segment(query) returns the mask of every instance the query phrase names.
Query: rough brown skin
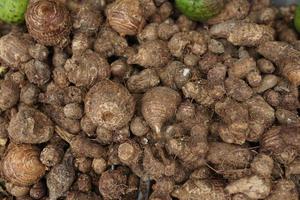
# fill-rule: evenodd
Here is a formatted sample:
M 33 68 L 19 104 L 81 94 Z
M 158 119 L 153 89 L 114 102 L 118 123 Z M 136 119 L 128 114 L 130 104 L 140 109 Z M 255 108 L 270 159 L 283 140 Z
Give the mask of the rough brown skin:
M 30 4 L 25 15 L 27 28 L 31 35 L 36 40 L 40 43 L 49 46 L 54 46 L 58 45 L 65 46 L 67 40 L 71 31 L 72 23 L 70 14 L 66 7 L 62 3 L 58 1 L 47 0 L 45 1 L 40 1 Z
M 30 82 L 39 86 L 41 86 L 48 82 L 50 80 L 51 70 L 50 72 L 50 67 L 45 63 L 38 60 L 30 60 L 30 61 L 24 64 L 24 71 L 26 75 L 26 76 Z
M 138 49 L 138 53 L 130 57 L 129 58 L 127 62 L 130 64 L 136 64 L 140 65 L 145 68 L 159 68 L 163 67 L 169 62 L 171 55 L 167 47 L 167 43 L 161 40 L 157 40 L 153 41 L 148 41 L 144 43 L 141 44 Z
M 55 128 L 56 133 L 60 135 L 59 136 L 70 144 L 72 152 L 77 156 L 88 157 L 92 158 L 96 158 L 105 157 L 106 155 L 106 150 L 99 144 L 95 142 L 94 142 L 85 136 L 81 135 L 73 135 L 69 133 L 61 128 L 57 126 Z
M 0 83 L 0 94 L 1 92 L 0 101 L 0 108 L 2 111 L 10 108 L 17 104 L 17 103 L 19 99 L 20 92 L 18 87 L 13 81 L 9 80 L 1 80 Z
M 74 165 L 78 170 L 79 171 L 83 173 L 89 173 L 91 171 L 92 167 L 92 159 L 87 157 L 77 157 L 76 159 L 75 157 Z
M 207 156 L 207 160 L 213 164 L 223 166 L 229 165 L 232 168 L 244 168 L 249 165 L 249 161 L 250 162 L 252 158 L 252 154 L 250 150 L 246 148 L 242 147 L 238 145 L 234 145 L 225 143 L 214 142 L 209 144 L 209 150 Z
M 297 200 L 299 198 L 298 195 L 297 189 L 295 184 L 290 180 L 286 179 L 282 179 L 277 182 L 274 187 L 271 194 L 266 198 L 266 200 L 270 200 L 283 199 Z
M 82 7 L 76 15 L 74 20 L 73 27 L 76 31 L 77 32 L 82 33 L 88 35 L 92 35 L 96 33 L 97 33 L 98 30 L 103 21 L 101 13 L 96 10 L 97 9 L 93 9 L 86 7 Z
M 44 197 L 45 195 L 46 197 L 47 191 L 46 185 L 45 183 L 40 181 L 41 182 L 38 182 L 31 187 L 29 192 L 30 196 L 31 197 L 35 199 L 40 199 Z
M 67 197 L 66 195 L 66 200 L 102 200 L 102 198 L 94 193 L 85 193 L 77 191 L 72 191 L 74 192 L 68 192 Z
M 143 28 L 145 21 L 144 17 L 143 8 L 139 0 L 117 0 L 109 6 L 107 10 L 107 14 L 108 22 L 113 29 L 116 30 L 119 34 L 123 36 L 128 35 L 135 35 Z
M 55 166 L 56 165 L 60 163 L 63 157 L 63 148 L 55 144 L 49 144 L 43 149 L 40 155 L 40 159 L 43 164 L 49 167 Z
M 29 193 L 29 189 L 31 188 L 24 186 L 17 186 L 10 183 L 6 183 L 5 186 L 7 191 L 12 195 L 16 197 L 21 197 L 27 195 Z
M 148 41 L 154 41 L 158 39 L 158 30 L 159 24 L 157 23 L 148 23 L 150 24 L 146 25 L 140 33 L 138 33 L 137 38 L 141 43 Z
M 205 157 L 208 150 L 207 135 L 207 130 L 205 126 L 195 126 L 191 129 L 190 133 L 190 137 L 183 137 L 179 139 L 169 139 L 166 143 L 166 149 L 171 155 L 175 155 L 177 157 L 181 160 L 182 160 L 183 164 L 186 168 L 194 169 L 202 165 L 203 165 L 203 158 Z
M 135 117 L 131 120 L 130 127 L 131 133 L 137 136 L 143 136 L 149 132 L 150 130 L 150 128 L 145 120 L 141 117 L 135 116 L 137 117 Z
M 35 146 L 30 145 L 26 144 L 16 145 L 11 143 L 3 159 L 1 166 L 1 172 L 6 179 L 13 184 L 20 186 L 29 186 L 37 182 L 45 173 L 45 166 L 40 162 L 39 157 L 40 150 Z
M 92 50 L 86 50 L 81 56 L 77 56 L 70 59 L 66 61 L 66 63 L 64 67 L 66 71 L 69 81 L 73 83 L 77 86 L 83 86 L 90 87 L 94 85 L 95 83 L 99 81 L 110 77 L 110 67 L 107 61 Z
M 79 32 L 74 35 L 72 42 L 72 51 L 73 55 L 79 56 L 84 53 L 87 49 L 91 49 L 92 45 L 91 36 L 90 38 L 87 34 Z
M 180 94 L 176 92 L 176 91 L 166 87 L 156 87 L 146 92 L 142 100 L 142 111 L 144 118 L 148 123 L 152 130 L 156 132 L 156 133 L 160 133 L 161 129 L 165 122 L 166 122 L 175 115 L 176 110 L 181 100 Z
M 267 197 L 270 194 L 271 190 L 271 182 L 269 179 L 265 179 L 255 175 L 252 175 L 252 176 L 239 179 L 239 180 L 234 181 L 226 186 L 225 190 L 230 194 L 240 193 L 244 194 L 250 198 L 255 199 L 263 199 Z
M 130 121 L 133 116 L 135 108 L 135 102 L 133 98 L 126 88 L 120 84 L 107 80 L 99 82 L 93 87 L 89 91 L 86 96 L 85 103 L 85 111 L 87 116 L 96 124 L 110 130 L 118 129 L 124 126 Z
M 53 123 L 46 115 L 39 111 L 33 108 L 25 106 L 25 107 L 20 108 L 18 112 L 15 116 L 13 116 L 9 124 L 8 130 L 9 136 L 14 142 L 19 143 L 24 143 L 35 144 L 44 143 L 48 141 L 52 136 L 54 132 L 54 128 Z
M 99 189 L 102 195 L 105 199 L 121 199 L 124 194 L 126 193 L 127 177 L 125 173 L 122 169 L 115 169 L 117 170 L 108 171 L 104 172 L 101 176 L 99 180 Z
M 128 90 L 133 93 L 139 93 L 144 92 L 156 86 L 160 83 L 159 77 L 154 69 L 144 69 L 144 70 L 137 74 L 133 75 L 128 79 L 127 84 Z
M 228 199 L 228 195 L 225 193 L 223 184 L 221 181 L 217 180 L 207 180 L 189 179 L 188 181 L 183 184 L 180 188 L 176 189 L 172 192 L 172 196 L 178 198 L 179 200 L 183 200 L 194 199 L 200 198 L 204 200 L 224 200 Z
M 0 57 L 1 63 L 9 67 L 16 68 L 16 69 L 20 68 L 20 64 L 24 63 L 30 60 L 32 58 L 29 54 L 28 49 L 31 45 L 30 41 L 26 40 L 21 34 L 8 34 L 0 38 L 0 48 L 1 46 Z
M 96 52 L 105 57 L 108 57 L 114 55 L 121 56 L 125 53 L 126 49 L 128 46 L 128 44 L 125 38 L 122 37 L 116 32 L 107 26 L 104 26 L 100 31 L 98 37 L 95 42 L 94 44 L 94 48 Z
M 274 62 L 278 66 L 280 67 L 280 71 L 282 75 L 292 82 L 294 84 L 298 86 L 300 83 L 299 75 L 300 71 L 298 65 L 297 67 L 298 60 L 300 56 L 300 52 L 287 43 L 283 42 L 274 41 L 272 42 L 266 42 L 260 45 L 258 49 L 258 52 L 266 58 Z M 268 52 L 268 50 L 266 50 L 271 48 L 278 49 L 278 51 L 274 51 Z
M 28 83 L 23 87 L 21 88 L 20 95 L 20 101 L 30 106 L 36 104 L 38 100 L 38 96 L 40 92 L 39 88 L 36 85 Z
M 36 43 L 38 44 L 33 45 L 29 47 L 28 52 L 30 55 L 31 56 L 35 59 L 41 61 L 45 61 L 48 57 L 49 56 L 49 52 L 48 48 L 43 45 Z
M 72 184 L 75 179 L 75 170 L 73 164 L 73 159 L 74 159 L 70 152 L 71 151 L 67 151 L 65 155 L 62 163 L 55 166 L 50 170 L 46 177 L 46 181 L 48 189 L 49 196 L 49 200 L 55 200 L 62 196 L 68 191 Z

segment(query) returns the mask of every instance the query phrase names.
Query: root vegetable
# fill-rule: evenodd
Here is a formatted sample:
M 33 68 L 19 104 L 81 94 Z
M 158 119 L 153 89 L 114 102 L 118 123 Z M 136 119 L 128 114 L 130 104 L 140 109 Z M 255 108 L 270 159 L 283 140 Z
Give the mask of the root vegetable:
M 45 195 L 46 197 L 47 191 L 45 183 L 40 181 L 40 182 L 37 183 L 33 185 L 30 189 L 30 197 L 32 197 L 34 199 L 40 199 L 44 197 Z
M 17 186 L 10 183 L 6 183 L 5 186 L 7 191 L 12 195 L 16 197 L 20 197 L 25 196 L 29 193 L 30 188 L 25 186 Z
M 158 30 L 159 24 L 157 23 L 151 23 L 147 25 L 146 25 L 142 31 L 141 29 L 141 32 L 137 35 L 138 41 L 142 43 L 143 42 L 150 41 L 154 41 L 158 39 Z
M 102 158 L 94 158 L 92 162 L 92 167 L 95 173 L 100 174 L 101 174 L 106 170 L 107 166 L 107 162 Z
M 214 142 L 209 144 L 209 150 L 207 156 L 207 160 L 213 164 L 223 166 L 221 165 L 227 166 L 225 165 L 230 166 L 233 168 L 244 168 L 248 166 L 252 158 L 252 154 L 250 150 L 244 147 L 242 147 L 238 145 L 234 145 L 225 143 Z
M 55 129 L 57 134 L 59 134 L 59 136 L 70 144 L 72 152 L 77 156 L 81 156 L 85 157 L 96 158 L 105 157 L 106 155 L 106 150 L 99 144 L 90 140 L 90 139 L 80 135 L 73 135 L 64 130 L 57 126 Z
M 285 77 L 295 85 L 299 85 L 300 83 L 300 74 L 299 76 L 300 71 L 298 66 L 297 64 L 299 60 L 300 56 L 300 52 L 287 43 L 274 41 L 275 42 L 266 42 L 260 45 L 258 49 L 258 52 L 266 58 L 272 61 L 278 66 L 280 67 L 280 70 L 283 76 Z M 275 51 L 267 51 L 270 49 L 278 49 Z
M 278 77 L 274 75 L 265 75 L 262 80 L 259 86 L 255 88 L 254 87 L 254 91 L 257 93 L 262 93 L 269 89 L 270 89 L 276 86 L 278 82 Z
M 131 75 L 133 71 L 133 70 L 132 66 L 128 65 L 124 59 L 119 59 L 111 63 L 111 72 L 113 76 L 123 79 L 128 79 Z
M 75 183 L 78 188 L 79 191 L 84 192 L 90 192 L 92 187 L 92 182 L 90 181 L 92 181 L 90 176 L 86 174 L 79 174 L 77 178 L 76 183 Z
M 115 55 L 117 56 L 121 56 L 125 53 L 126 49 L 128 46 L 126 39 L 120 36 L 114 31 L 108 27 L 104 26 L 100 31 L 98 37 L 95 42 L 94 44 L 94 48 L 96 52 L 100 54 L 101 56 L 108 57 Z
M 231 0 L 233 1 L 226 2 L 223 9 L 220 12 L 220 13 L 207 21 L 208 24 L 217 24 L 225 21 L 232 20 L 241 20 L 245 18 L 247 16 L 250 9 L 250 3 L 246 0 Z
M 179 93 L 169 88 L 165 87 L 156 87 L 146 92 L 142 100 L 142 113 L 144 118 L 147 122 L 153 131 L 154 131 L 158 134 L 160 133 L 163 125 L 174 116 L 177 108 L 181 100 Z
M 130 57 L 129 58 L 127 62 L 130 64 L 136 64 L 140 65 L 145 68 L 151 68 L 149 67 L 158 68 L 165 67 L 165 66 L 169 61 L 171 56 L 169 50 L 168 50 L 166 42 L 165 42 L 161 40 L 156 40 L 154 41 L 148 41 L 144 43 L 141 44 L 138 49 L 138 53 Z
M 28 79 L 31 83 L 36 84 L 40 86 L 44 85 L 46 83 L 50 80 L 51 73 L 50 68 L 46 63 L 36 60 L 32 60 L 24 64 L 24 71 Z
M 190 135 L 192 135 L 188 138 L 173 139 L 169 139 L 166 143 L 166 148 L 169 153 L 176 156 L 177 157 L 182 160 L 184 167 L 194 169 L 199 166 L 203 165 L 203 160 L 201 160 L 205 157 L 208 150 L 207 135 L 207 131 L 205 127 L 198 126 L 194 126 L 191 130 Z
M 48 190 L 49 194 L 49 200 L 55 200 L 62 196 L 68 191 L 72 184 L 75 179 L 75 170 L 73 164 L 73 157 L 69 151 L 67 151 L 65 155 L 62 163 L 55 166 L 51 169 L 47 175 L 46 180 Z
M 79 56 L 84 53 L 87 49 L 90 49 L 92 45 L 91 40 L 91 38 L 87 35 L 83 33 L 78 33 L 74 35 L 72 42 L 72 51 L 73 55 L 78 56 Z
M 251 163 L 250 167 L 252 172 L 255 174 L 266 178 L 271 177 L 272 171 L 273 171 L 274 163 L 273 159 L 269 156 L 265 154 L 258 154 L 253 160 Z
M 17 104 L 18 100 L 19 100 L 20 92 L 18 87 L 13 81 L 9 80 L 1 80 L 0 83 L 0 94 L 1 92 L 0 101 L 0 109 L 2 110 L 6 110 L 12 107 Z
M 79 132 L 80 130 L 80 121 L 71 119 L 66 117 L 63 111 L 63 107 L 51 105 L 44 105 L 42 108 L 42 109 L 53 122 L 58 125 L 70 132 L 74 134 Z
M 133 75 L 128 79 L 127 84 L 128 90 L 131 92 L 137 93 L 144 92 L 153 87 L 157 86 L 160 82 L 159 78 L 154 69 L 146 69 L 135 75 Z
M 224 200 L 228 199 L 228 195 L 225 193 L 223 184 L 221 181 L 217 180 L 204 180 L 190 179 L 181 186 L 180 188 L 176 189 L 172 192 L 172 196 L 178 198 L 179 200 L 200 199 L 198 198 L 205 200 Z
M 9 137 L 14 141 L 18 143 L 28 143 L 33 144 L 44 143 L 48 141 L 52 136 L 54 131 L 54 127 L 52 121 L 44 114 L 37 110 L 33 108 L 27 107 L 23 107 L 25 108 L 20 108 L 18 113 L 11 119 L 8 129 Z
M 262 58 L 262 59 L 257 60 L 257 66 L 262 73 L 273 73 L 275 71 L 275 67 L 272 62 L 266 59 Z
M 225 80 L 225 86 L 227 95 L 232 97 L 234 99 L 241 102 L 245 101 L 250 98 L 253 94 L 253 92 L 252 88 L 248 86 L 248 84 L 244 81 L 240 79 L 233 78 L 229 78 Z
M 145 22 L 142 5 L 141 5 L 140 1 L 136 0 L 119 0 L 115 2 L 108 8 L 107 13 L 107 15 L 108 21 L 111 27 L 115 30 L 121 35 L 123 36 L 128 35 L 136 35 L 143 27 Z
M 185 52 L 189 52 L 189 51 L 198 56 L 200 56 L 204 54 L 207 50 L 207 42 L 204 33 L 200 32 L 192 31 L 188 31 L 190 32 L 181 32 L 177 33 L 169 40 L 168 44 L 168 48 L 169 48 L 172 55 L 178 58 L 182 58 L 184 56 Z
M 252 176 L 243 178 L 242 178 L 238 180 L 234 181 L 228 185 L 227 185 L 225 189 L 229 194 L 242 193 L 246 195 L 250 198 L 253 199 L 263 199 L 267 197 L 270 194 L 271 190 L 271 182 L 269 179 L 265 179 L 255 175 Z
M 283 179 L 278 181 L 272 190 L 271 194 L 265 199 L 268 200 L 285 199 L 293 200 L 297 200 L 299 197 L 296 186 L 291 180 L 285 179 Z
M 66 198 L 66 200 L 101 200 L 100 196 L 98 196 L 94 193 L 85 193 L 77 191 L 72 191 L 74 192 L 68 192 Z
M 127 177 L 124 171 L 120 169 L 115 169 L 117 170 L 107 171 L 103 173 L 102 174 L 99 180 L 99 189 L 102 195 L 105 199 L 121 199 L 124 194 L 126 193 Z
M 26 39 L 25 37 L 20 34 L 8 34 L 0 38 L 0 48 L 1 46 L 0 55 L 0 59 L 1 63 L 9 67 L 16 68 L 16 69 L 20 68 L 20 64 L 24 63 L 30 60 L 31 56 L 29 55 L 28 48 L 31 46 L 31 42 Z
M 40 178 L 44 176 L 45 172 L 45 166 L 40 162 L 39 157 L 40 152 L 38 148 L 34 146 L 25 144 L 19 145 L 11 144 L 8 149 L 4 158 L 3 159 L 1 169 L 3 175 L 7 180 L 13 184 L 20 186 L 29 186 L 37 182 Z
M 74 27 L 76 31 L 82 33 L 89 35 L 93 35 L 93 34 L 97 33 L 98 30 L 103 21 L 101 14 L 94 8 L 92 8 L 82 7 L 79 11 L 74 18 L 75 18 L 73 25 L 73 29 Z
M 92 167 L 92 159 L 87 157 L 77 157 L 79 158 L 75 158 L 74 165 L 81 173 L 89 173 L 91 171 Z
M 57 145 L 53 144 L 49 144 L 43 149 L 40 155 L 40 159 L 43 164 L 49 167 L 55 166 L 56 165 L 60 163 L 63 158 L 63 152 L 64 152 L 62 148 Z
M 138 116 L 133 118 L 130 124 L 130 129 L 132 133 L 133 134 L 137 136 L 141 136 L 140 137 L 145 135 L 146 134 L 150 131 L 150 129 L 148 125 L 145 120 L 140 117 L 139 118 Z
M 64 108 L 64 113 L 67 118 L 74 119 L 81 119 L 83 114 L 83 109 L 80 104 L 74 103 L 69 103 L 71 104 L 67 104 Z
M 294 112 L 287 110 L 279 108 L 279 109 L 276 110 L 275 114 L 276 118 L 280 124 L 285 125 L 295 125 L 299 123 L 300 121 L 300 119 L 298 115 Z
M 48 58 L 49 54 L 49 52 L 48 48 L 43 45 L 37 43 L 37 44 L 34 45 L 29 47 L 28 52 L 30 55 L 31 56 L 35 59 L 40 61 L 44 61 Z
M 250 24 L 244 23 L 246 24 L 240 24 L 242 25 L 236 27 L 229 33 L 228 37 L 228 41 L 234 44 L 235 45 L 252 46 L 256 46 L 264 42 L 274 40 L 274 35 L 275 31 L 271 28 L 267 26 L 254 24 Z
M 40 43 L 46 45 L 50 46 L 54 46 L 59 44 L 64 47 L 66 42 L 71 31 L 72 22 L 70 21 L 72 20 L 68 10 L 63 4 L 57 1 L 47 0 L 45 1 L 38 1 L 34 3 L 29 4 L 25 17 L 27 27 L 30 35 Z
M 246 104 L 248 108 L 249 116 L 249 120 L 248 122 L 250 131 L 248 136 L 248 140 L 251 141 L 257 141 L 261 137 L 265 130 L 271 126 L 275 119 L 275 112 L 273 108 L 260 96 L 255 96 L 248 100 L 247 100 Z
M 280 133 L 281 129 L 281 127 L 273 127 L 265 133 L 263 135 L 261 142 L 262 151 L 265 152 L 271 152 L 274 156 L 275 159 L 281 163 L 286 164 L 290 163 L 296 158 L 297 154 L 295 147 L 287 145 L 286 144 L 282 137 L 282 134 Z
M 92 87 L 86 95 L 85 108 L 86 115 L 96 124 L 110 130 L 118 129 L 124 127 L 130 121 L 133 116 L 135 109 L 135 103 L 133 98 L 130 94 L 125 87 L 119 84 L 108 80 L 105 80 L 98 83 Z
M 38 98 L 40 91 L 38 87 L 36 85 L 28 83 L 23 87 L 21 88 L 20 95 L 20 101 L 30 106 L 36 104 L 38 100 Z
M 158 26 L 157 33 L 159 38 L 166 41 L 169 40 L 172 36 L 180 31 L 178 25 L 173 22 L 175 21 L 168 19 L 162 23 Z
M 94 85 L 97 81 L 109 78 L 110 74 L 110 67 L 107 61 L 96 53 L 90 50 L 86 50 L 81 56 L 77 56 L 70 59 L 66 61 L 66 63 L 64 67 L 66 71 L 69 81 L 73 83 L 77 86 L 83 86 L 90 87 Z

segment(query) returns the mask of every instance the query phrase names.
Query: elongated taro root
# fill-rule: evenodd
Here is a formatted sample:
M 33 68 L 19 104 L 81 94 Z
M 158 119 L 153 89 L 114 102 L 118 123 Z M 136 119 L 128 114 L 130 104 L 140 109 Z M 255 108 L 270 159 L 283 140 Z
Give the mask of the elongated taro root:
M 37 110 L 33 108 L 29 107 L 26 106 L 19 109 L 19 112 L 13 117 L 12 118 L 9 125 L 8 130 L 9 135 L 12 140 L 18 143 L 27 143 L 34 144 L 47 142 L 52 136 L 54 131 L 54 127 L 52 121 L 44 114 Z
M 71 151 L 67 151 L 64 156 L 62 163 L 57 165 L 53 167 L 47 175 L 46 180 L 48 190 L 49 194 L 49 200 L 55 200 L 62 196 L 68 191 L 75 179 L 75 171 L 73 163 L 74 158 L 70 152 Z
M 113 82 L 109 80 L 104 80 L 99 82 L 90 89 L 86 96 L 85 107 L 85 111 L 87 116 L 96 124 L 102 127 L 110 130 L 114 130 L 119 129 L 127 125 L 133 116 L 135 109 L 135 102 L 133 98 L 126 88 L 120 84 Z
M 165 87 L 155 87 L 155 88 L 148 90 L 143 97 L 142 102 L 142 113 L 145 119 L 151 128 L 151 129 L 157 133 L 160 133 L 164 123 L 171 119 L 174 116 L 177 109 L 181 101 L 181 98 L 178 92 L 169 88 Z
M 270 41 L 264 43 L 260 45 L 257 51 L 266 58 L 272 61 L 279 67 L 281 74 L 294 84 L 294 85 L 299 86 L 300 84 L 300 72 L 299 63 L 300 55 L 300 51 L 296 50 L 293 46 L 287 43 L 283 42 L 274 41 Z M 271 49 L 276 49 L 276 51 L 268 51 Z
M 19 145 L 11 144 L 8 148 L 7 152 L 3 159 L 1 167 L 1 171 L 5 178 L 10 182 L 16 185 L 23 186 L 29 186 L 37 182 L 45 173 L 45 166 L 40 162 L 39 157 L 40 152 L 38 148 L 34 146 L 25 144 Z
M 267 197 L 270 193 L 271 191 L 271 181 L 270 179 L 262 178 L 256 175 L 252 175 L 252 176 L 239 179 L 235 181 L 234 181 L 226 186 L 225 190 L 230 194 L 242 193 L 252 199 L 263 199 Z
M 72 152 L 77 156 L 88 157 L 94 158 L 98 158 L 105 157 L 106 155 L 106 150 L 99 144 L 95 142 L 84 136 L 80 135 L 73 135 L 69 133 L 61 128 L 57 126 L 56 126 L 55 130 L 56 132 L 59 136 L 70 144 Z
M 156 68 L 160 68 L 163 67 L 169 62 L 171 55 L 168 49 L 166 42 L 165 42 L 161 40 L 157 40 L 153 41 L 148 41 L 144 43 L 141 44 L 138 48 L 138 53 L 129 57 L 128 62 L 130 64 L 137 64 L 142 66 L 146 68 L 152 67 Z
M 74 56 L 70 59 L 66 61 L 66 63 L 64 67 L 66 71 L 69 81 L 73 83 L 77 86 L 83 86 L 90 87 L 94 85 L 97 81 L 109 78 L 110 74 L 110 67 L 106 60 L 91 50 L 87 50 L 80 56 Z
M 189 179 L 189 180 L 177 189 L 176 189 L 172 192 L 172 196 L 177 198 L 180 200 L 200 199 L 203 200 L 226 200 L 230 197 L 225 193 L 224 189 L 224 185 L 221 180 L 216 180 L 210 179 L 212 180 L 207 180 Z
M 221 168 L 225 168 L 229 166 L 232 169 L 242 168 L 243 169 L 249 165 L 251 160 L 253 156 L 251 151 L 248 149 L 244 147 L 237 145 L 228 144 L 226 143 L 214 142 L 209 144 L 209 150 L 207 156 L 207 160 L 213 164 L 215 165 L 219 165 Z

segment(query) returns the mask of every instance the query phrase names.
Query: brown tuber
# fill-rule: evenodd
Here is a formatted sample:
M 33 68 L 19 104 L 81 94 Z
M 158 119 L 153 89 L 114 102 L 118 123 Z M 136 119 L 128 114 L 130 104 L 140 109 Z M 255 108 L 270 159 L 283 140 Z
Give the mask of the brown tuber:
M 70 59 L 67 60 L 64 66 L 65 71 L 66 69 L 67 76 L 70 82 L 74 83 L 77 86 L 81 86 L 90 87 L 94 85 L 97 81 L 105 79 L 110 77 L 110 67 L 107 61 L 92 50 L 86 50 L 82 55 L 78 56 L 74 56 Z
M 35 144 L 47 142 L 52 136 L 54 131 L 54 127 L 52 122 L 46 115 L 39 111 L 33 108 L 27 107 L 21 107 L 16 115 L 12 117 L 8 129 L 9 136 L 14 142 L 21 143 L 26 143 Z
M 161 40 L 156 40 L 154 41 L 148 41 L 144 43 L 141 44 L 138 49 L 138 53 L 129 57 L 128 62 L 130 64 L 136 64 L 140 65 L 145 68 L 149 68 L 151 67 L 155 68 L 159 68 L 163 67 L 169 62 L 171 55 L 167 47 L 167 43 Z
M 16 105 L 19 99 L 20 93 L 18 86 L 12 81 L 10 80 L 0 80 L 0 110 L 6 110 Z
M 29 186 L 35 183 L 44 176 L 46 169 L 44 165 L 40 162 L 39 157 L 40 152 L 38 148 L 34 146 L 25 144 L 19 145 L 11 144 L 8 149 L 3 159 L 1 169 L 2 173 L 7 180 L 13 184 L 20 186 Z
M 77 156 L 81 156 L 85 157 L 96 158 L 105 157 L 106 155 L 106 150 L 99 144 L 93 141 L 85 136 L 78 134 L 80 135 L 73 135 L 69 133 L 61 128 L 57 126 L 56 126 L 55 130 L 58 135 L 63 139 L 70 144 L 72 152 L 73 153 Z
M 85 106 L 85 110 L 86 114 L 94 123 L 107 129 L 112 130 L 121 128 L 127 124 L 132 118 L 134 113 L 135 101 L 131 95 L 125 87 L 117 83 L 108 80 L 104 80 L 99 82 L 90 89 L 86 96 Z
M 142 102 L 142 113 L 144 118 L 154 132 L 155 131 L 159 135 L 164 124 L 174 116 L 178 106 L 181 100 L 181 98 L 178 92 L 169 88 L 165 87 L 155 87 L 155 88 L 148 90 L 143 97 Z
M 139 0 L 117 0 L 108 7 L 107 14 L 108 21 L 111 27 L 118 32 L 121 36 L 130 35 L 136 35 L 143 27 L 145 22 L 143 10 L 142 6 Z

